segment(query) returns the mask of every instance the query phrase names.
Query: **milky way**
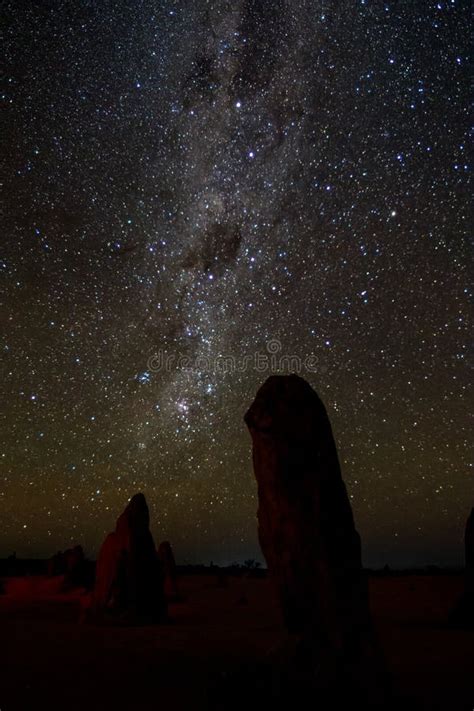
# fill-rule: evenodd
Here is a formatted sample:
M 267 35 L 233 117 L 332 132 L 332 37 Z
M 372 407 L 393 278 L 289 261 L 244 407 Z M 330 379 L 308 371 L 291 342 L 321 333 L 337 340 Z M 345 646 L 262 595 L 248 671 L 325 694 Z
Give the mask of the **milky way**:
M 256 2 L 51 1 L 6 4 L 6 229 L 2 247 L 2 455 L 0 515 L 4 529 L 0 553 L 44 555 L 77 541 L 92 555 L 130 495 L 141 489 L 149 500 L 156 539 L 171 539 L 181 560 L 226 562 L 261 556 L 256 539 L 256 494 L 243 415 L 258 386 L 272 370 L 298 370 L 321 395 L 331 418 L 367 564 L 457 563 L 461 560 L 463 523 L 472 503 L 472 451 L 468 446 L 468 351 L 470 280 L 468 270 L 468 2 Z

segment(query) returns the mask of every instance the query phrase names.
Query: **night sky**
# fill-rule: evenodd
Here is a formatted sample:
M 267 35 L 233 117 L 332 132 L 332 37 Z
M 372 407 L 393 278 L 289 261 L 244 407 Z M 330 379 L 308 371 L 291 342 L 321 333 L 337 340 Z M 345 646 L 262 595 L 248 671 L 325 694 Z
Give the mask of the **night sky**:
M 299 370 L 327 404 L 367 565 L 460 564 L 464 524 L 473 501 L 469 382 L 470 284 L 468 242 L 468 48 L 470 15 L 469 2 L 256 0 L 230 2 L 145 0 L 7 0 L 3 5 L 7 66 L 3 93 L 6 215 L 0 255 L 1 391 L 0 554 L 44 556 L 79 542 L 92 557 L 131 495 L 143 490 L 150 506 L 155 540 L 171 539 L 179 562 L 229 562 L 261 557 L 256 534 L 256 492 L 251 463 L 251 442 L 242 417 L 270 370 Z

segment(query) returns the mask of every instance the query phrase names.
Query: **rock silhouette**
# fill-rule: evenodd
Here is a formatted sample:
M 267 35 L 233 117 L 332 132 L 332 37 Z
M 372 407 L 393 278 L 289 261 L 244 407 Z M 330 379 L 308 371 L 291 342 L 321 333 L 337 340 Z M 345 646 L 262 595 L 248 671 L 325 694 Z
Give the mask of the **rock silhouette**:
M 464 542 L 465 542 L 465 589 L 461 597 L 451 613 L 450 618 L 450 622 L 455 626 L 474 629 L 474 508 L 472 508 L 466 523 Z
M 64 554 L 62 551 L 58 551 L 48 560 L 47 565 L 47 572 L 48 576 L 54 576 L 64 574 L 65 568 Z
M 296 665 L 301 671 L 301 659 L 313 669 L 312 679 L 333 693 L 338 683 L 351 677 L 357 687 L 369 684 L 368 694 L 379 698 L 376 677 L 381 670 L 373 637 L 368 602 L 367 582 L 362 570 L 360 539 L 355 527 L 351 507 L 342 478 L 335 444 L 329 420 L 324 406 L 316 393 L 305 380 L 295 375 L 270 377 L 259 390 L 245 417 L 253 442 L 253 464 L 258 486 L 258 532 L 260 544 L 276 587 L 285 624 L 294 641 L 293 661 L 300 658 Z
M 164 575 L 164 589 L 166 597 L 168 601 L 178 600 L 180 598 L 177 581 L 177 571 L 175 559 L 171 544 L 167 541 L 163 541 L 159 546 L 158 551 L 158 555 L 161 562 Z
M 166 603 L 164 593 L 161 566 L 157 556 L 154 543 L 149 527 L 149 512 L 144 495 L 139 493 L 132 498 L 117 521 L 116 529 L 106 537 L 100 551 L 97 563 L 95 584 L 92 603 L 92 615 L 99 616 L 106 614 L 118 616 L 134 621 L 159 622 L 166 618 Z
M 465 554 L 466 572 L 467 584 L 471 593 L 474 594 L 474 508 L 472 508 L 466 524 L 465 535 Z
M 72 584 L 80 584 L 84 577 L 85 573 L 85 558 L 82 546 L 78 545 L 71 549 L 67 549 L 64 554 L 65 570 L 66 581 Z
M 50 558 L 47 565 L 47 571 L 49 576 L 63 575 L 65 584 L 74 586 L 86 584 L 88 576 L 88 570 L 82 546 L 78 545 L 63 552 L 59 551 Z

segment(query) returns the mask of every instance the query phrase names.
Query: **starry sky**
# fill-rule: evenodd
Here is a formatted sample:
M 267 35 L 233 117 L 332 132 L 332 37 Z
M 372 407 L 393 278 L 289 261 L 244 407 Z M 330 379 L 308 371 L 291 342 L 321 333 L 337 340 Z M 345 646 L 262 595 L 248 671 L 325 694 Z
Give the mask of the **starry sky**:
M 264 0 L 133 0 L 5 0 L 6 81 L 3 88 L 5 229 L 0 249 L 1 396 L 0 554 L 44 556 L 79 542 L 92 557 L 132 493 L 144 491 L 150 507 L 155 540 L 171 539 L 179 562 L 229 562 L 261 557 L 256 532 L 257 498 L 251 463 L 251 442 L 242 418 L 258 387 L 271 372 L 300 371 L 324 400 L 332 423 L 367 565 L 460 564 L 464 523 L 473 503 L 472 454 L 469 439 L 469 343 L 471 286 L 468 241 L 468 51 L 470 12 L 468 1 Z

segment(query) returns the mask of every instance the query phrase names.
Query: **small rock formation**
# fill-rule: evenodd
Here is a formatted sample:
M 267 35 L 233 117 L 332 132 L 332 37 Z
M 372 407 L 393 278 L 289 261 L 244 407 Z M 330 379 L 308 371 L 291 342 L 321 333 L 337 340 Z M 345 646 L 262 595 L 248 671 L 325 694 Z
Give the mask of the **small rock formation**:
M 77 586 L 84 585 L 87 579 L 87 566 L 82 546 L 78 545 L 63 552 L 59 551 L 50 558 L 47 565 L 47 569 L 48 575 L 52 577 L 60 575 L 64 576 L 64 583 L 67 585 Z
M 64 574 L 65 568 L 64 555 L 62 551 L 58 551 L 48 560 L 47 565 L 47 573 L 50 577 L 58 575 Z
M 335 444 L 329 420 L 323 404 L 316 393 L 305 380 L 295 375 L 269 377 L 260 389 L 245 417 L 253 442 L 253 464 L 258 486 L 258 536 L 270 573 L 276 586 L 285 624 L 295 646 L 292 663 L 301 671 L 301 664 L 312 669 L 310 683 L 333 693 L 345 685 L 345 692 L 352 693 L 354 685 L 365 696 L 364 686 L 371 686 L 366 696 L 374 695 L 380 703 L 376 678 L 383 673 L 372 631 L 368 601 L 367 581 L 362 569 L 360 539 L 355 527 L 351 507 L 342 478 Z
M 450 617 L 450 621 L 453 626 L 470 629 L 474 629 L 474 508 L 472 508 L 466 523 L 464 542 L 465 540 L 465 589 L 461 597 L 451 613 Z
M 78 545 L 71 549 L 67 549 L 64 553 L 65 577 L 65 582 L 74 585 L 79 585 L 84 581 L 85 575 L 85 558 L 82 546 Z
M 163 578 L 153 539 L 149 527 L 149 511 L 144 495 L 140 493 L 134 495 L 117 521 L 116 529 L 106 537 L 99 554 L 96 569 L 96 580 L 92 598 L 92 615 L 96 617 L 107 615 L 116 616 L 131 621 L 156 622 L 163 621 L 166 616 L 166 604 L 163 587 Z
M 471 594 L 474 594 L 474 508 L 472 508 L 466 524 L 465 535 L 465 552 L 466 578 L 467 586 Z
M 175 601 L 180 599 L 180 597 L 177 582 L 177 570 L 173 551 L 171 545 L 168 541 L 164 541 L 159 545 L 158 552 L 158 556 L 161 562 L 164 575 L 164 589 L 166 597 L 168 601 Z

